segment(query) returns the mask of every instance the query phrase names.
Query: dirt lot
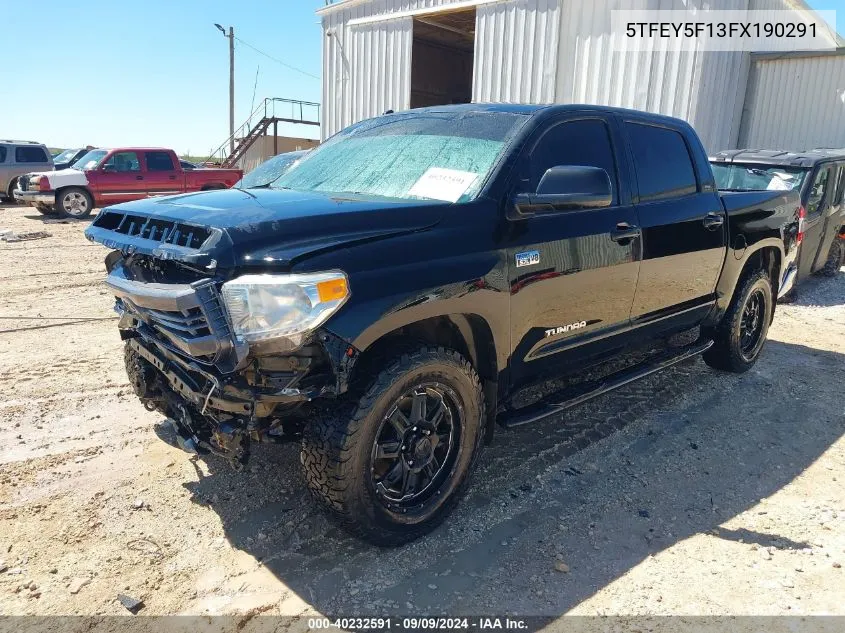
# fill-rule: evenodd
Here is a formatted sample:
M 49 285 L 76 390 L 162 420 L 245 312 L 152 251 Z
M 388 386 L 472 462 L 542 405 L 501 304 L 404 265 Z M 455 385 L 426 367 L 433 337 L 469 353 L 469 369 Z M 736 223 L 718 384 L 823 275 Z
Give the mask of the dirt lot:
M 714 373 L 698 359 L 537 425 L 500 433 L 485 453 L 468 496 L 446 524 L 428 537 L 400 549 L 379 550 L 352 539 L 325 519 L 300 484 L 297 447 L 259 448 L 246 472 L 238 475 L 217 459 L 195 460 L 156 436 L 161 417 L 139 405 L 126 381 L 110 295 L 102 286 L 104 249 L 83 239 L 84 222 L 46 223 L 33 210 L 0 207 L 0 230 L 49 232 L 47 239 L 0 244 L 0 566 L 0 614 L 126 614 L 115 595 L 122 592 L 145 601 L 144 614 L 305 613 L 355 614 L 660 614 L 845 614 L 845 303 L 845 277 L 809 281 L 797 305 L 780 306 L 763 357 L 752 371 L 742 376 Z

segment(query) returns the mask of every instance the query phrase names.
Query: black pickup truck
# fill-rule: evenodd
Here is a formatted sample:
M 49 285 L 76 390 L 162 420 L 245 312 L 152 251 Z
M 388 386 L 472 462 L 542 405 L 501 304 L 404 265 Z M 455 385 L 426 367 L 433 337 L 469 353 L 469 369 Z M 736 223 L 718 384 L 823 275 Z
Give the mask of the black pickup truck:
M 411 110 L 361 122 L 337 134 L 266 188 L 218 191 L 145 200 L 104 208 L 85 233 L 109 248 L 107 284 L 116 296 L 128 375 L 140 400 L 172 420 L 185 449 L 224 455 L 237 467 L 248 457 L 250 442 L 300 440 L 305 481 L 318 498 L 353 532 L 379 544 L 398 544 L 430 531 L 454 506 L 496 422 L 508 427 L 538 420 L 697 354 L 718 369 L 741 372 L 753 366 L 764 344 L 784 278 L 796 255 L 799 200 L 793 191 L 718 194 L 704 148 L 684 121 L 632 111 L 585 106 L 470 105 Z M 517 409 L 512 396 L 522 387 L 560 374 L 575 378 L 563 391 Z M 614 364 L 629 348 L 689 334 L 686 346 L 665 346 L 593 378 L 577 381 L 587 368 Z

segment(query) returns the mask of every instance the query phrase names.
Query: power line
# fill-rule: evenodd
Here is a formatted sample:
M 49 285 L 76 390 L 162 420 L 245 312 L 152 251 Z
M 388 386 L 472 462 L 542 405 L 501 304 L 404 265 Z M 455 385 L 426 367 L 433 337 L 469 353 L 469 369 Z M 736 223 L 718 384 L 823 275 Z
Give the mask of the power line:
M 235 35 L 234 39 L 247 47 L 264 56 L 272 60 L 289 69 L 315 79 L 320 80 L 320 77 L 296 67 L 276 58 L 261 50 L 246 42 Z

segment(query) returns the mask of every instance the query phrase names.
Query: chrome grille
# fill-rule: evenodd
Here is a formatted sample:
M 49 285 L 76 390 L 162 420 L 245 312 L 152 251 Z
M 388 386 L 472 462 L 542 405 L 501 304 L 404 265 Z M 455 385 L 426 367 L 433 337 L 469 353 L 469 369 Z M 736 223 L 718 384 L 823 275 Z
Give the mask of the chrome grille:
M 143 310 L 149 316 L 154 327 L 165 330 L 186 340 L 191 340 L 211 335 L 207 319 L 199 307 L 179 312 L 148 309 Z
M 196 249 L 201 247 L 211 234 L 207 228 L 179 222 L 115 211 L 105 211 L 95 219 L 93 226 L 131 237 L 136 237 L 159 242 L 163 244 L 171 244 Z

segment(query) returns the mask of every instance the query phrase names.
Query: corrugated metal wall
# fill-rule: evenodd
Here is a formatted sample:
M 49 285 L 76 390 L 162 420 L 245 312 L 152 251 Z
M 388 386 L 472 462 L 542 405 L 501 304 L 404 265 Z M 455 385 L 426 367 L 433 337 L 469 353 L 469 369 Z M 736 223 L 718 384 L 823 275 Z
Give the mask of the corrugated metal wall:
M 577 0 L 565 0 L 561 20 L 560 49 L 557 76 L 556 101 L 562 103 L 587 103 L 639 109 L 682 118 L 689 121 L 698 131 L 708 149 L 727 147 L 737 138 L 744 95 L 744 78 L 747 73 L 749 55 L 739 52 L 716 52 L 686 51 L 666 45 L 653 51 L 613 50 L 625 44 L 615 42 L 611 27 L 611 11 L 622 9 L 685 9 L 677 0 L 641 0 L 634 2 L 619 0 L 598 0 L 588 3 Z M 721 0 L 719 9 L 743 9 L 747 7 L 747 0 Z M 686 7 L 706 8 L 711 3 L 701 0 L 688 0 Z
M 381 114 L 388 109 L 401 110 L 410 108 L 412 18 L 402 18 L 355 26 L 348 25 L 350 20 L 420 9 L 433 9 L 455 3 L 461 0 L 373 0 L 324 13 L 322 19 L 324 36 L 323 55 L 323 116 L 322 135 L 324 139 L 356 121 Z
M 558 62 L 558 48 L 560 24 L 560 4 L 558 0 L 518 0 L 478 6 L 476 16 L 476 38 L 473 86 L 473 102 L 551 103 L 555 101 L 555 80 Z
M 737 147 L 743 122 L 751 121 L 755 115 L 743 112 L 752 57 L 746 52 L 693 52 L 666 47 L 649 51 L 614 51 L 610 12 L 616 9 L 711 9 L 747 9 L 766 10 L 801 9 L 801 0 L 589 0 L 495 0 L 477 7 L 473 100 L 477 102 L 584 103 L 618 106 L 655 112 L 683 118 L 695 127 L 709 151 Z M 349 27 L 350 20 L 411 10 L 445 7 L 461 0 L 372 0 L 360 3 L 353 0 L 346 8 L 339 7 L 323 14 L 324 31 L 332 34 L 324 41 L 323 138 L 356 121 L 382 113 L 386 109 L 399 110 L 409 108 L 413 19 L 409 17 Z
M 819 54 L 805 57 L 755 58 L 752 67 L 745 113 L 739 143 L 743 147 L 796 150 L 817 147 L 845 147 L 845 54 Z

